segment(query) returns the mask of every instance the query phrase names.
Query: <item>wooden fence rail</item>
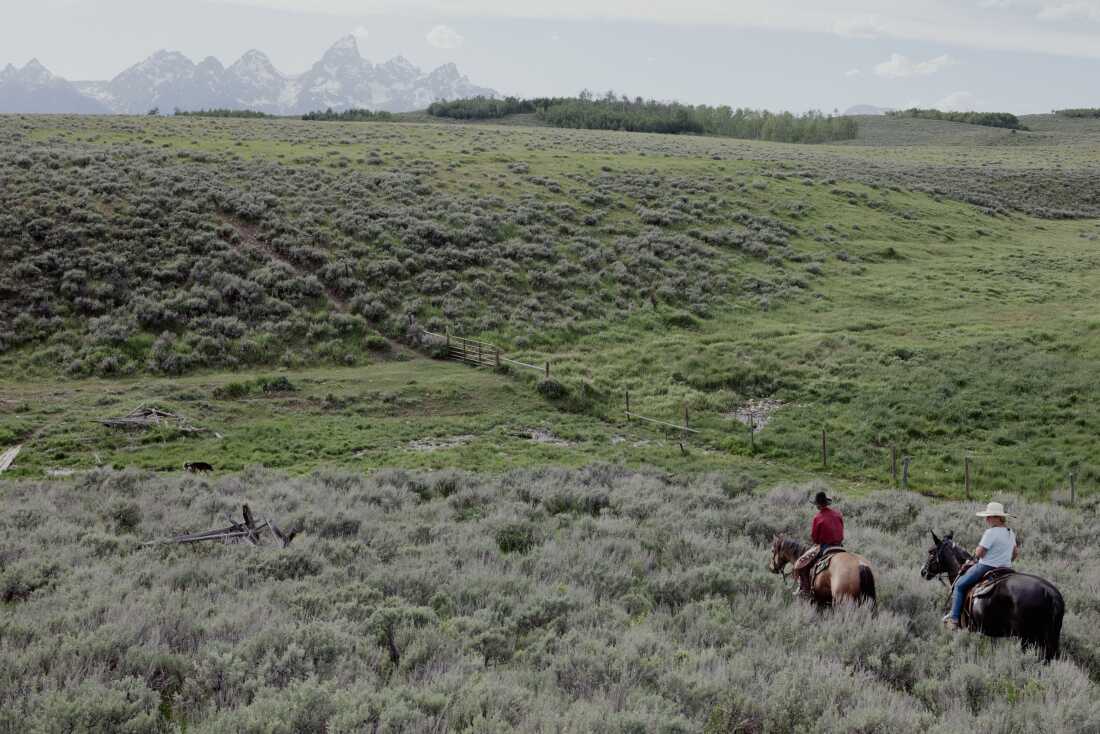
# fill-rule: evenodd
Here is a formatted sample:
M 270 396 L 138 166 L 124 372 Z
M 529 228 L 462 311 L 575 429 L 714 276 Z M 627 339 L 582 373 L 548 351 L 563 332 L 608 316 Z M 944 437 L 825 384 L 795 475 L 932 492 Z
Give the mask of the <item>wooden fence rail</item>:
M 546 362 L 544 366 L 535 365 L 512 359 L 503 355 L 499 347 L 491 343 L 446 333 L 441 334 L 422 329 L 420 333 L 442 341 L 446 346 L 448 358 L 475 366 L 485 366 L 499 368 L 503 363 L 545 372 L 546 377 L 550 377 L 550 363 Z
M 647 417 L 631 412 L 627 412 L 624 414 L 630 418 L 640 420 L 656 424 L 667 426 L 678 430 L 696 434 L 702 433 L 700 431 L 681 424 L 677 424 Z

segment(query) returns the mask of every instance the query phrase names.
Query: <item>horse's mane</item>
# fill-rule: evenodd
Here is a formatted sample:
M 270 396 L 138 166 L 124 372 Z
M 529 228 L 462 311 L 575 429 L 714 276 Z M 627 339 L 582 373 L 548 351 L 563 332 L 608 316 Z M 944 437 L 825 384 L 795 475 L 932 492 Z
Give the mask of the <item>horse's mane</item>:
M 796 557 L 800 556 L 805 550 L 805 546 L 797 540 L 780 535 L 777 539 L 778 543 L 778 550 L 791 553 Z
M 973 556 L 964 548 L 960 545 L 952 538 L 949 538 L 950 548 L 958 561 L 963 562 L 973 559 Z

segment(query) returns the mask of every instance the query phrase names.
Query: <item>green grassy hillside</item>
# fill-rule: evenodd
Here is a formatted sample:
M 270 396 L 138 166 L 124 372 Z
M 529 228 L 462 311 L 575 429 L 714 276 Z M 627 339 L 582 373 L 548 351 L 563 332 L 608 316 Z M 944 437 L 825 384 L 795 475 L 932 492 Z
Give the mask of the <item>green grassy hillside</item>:
M 1100 215 L 1100 126 L 1091 121 L 1027 118 L 1032 131 L 1016 133 L 933 121 L 897 119 L 868 121 L 855 145 L 798 146 L 704 138 L 483 125 L 7 116 L 0 119 L 0 371 L 7 383 L 0 409 L 0 444 L 30 443 L 16 469 L 86 468 L 98 445 L 101 461 L 168 469 L 185 457 L 221 450 L 225 469 L 260 461 L 301 471 L 376 445 L 374 427 L 344 440 L 317 415 L 296 424 L 312 438 L 265 456 L 254 436 L 227 447 L 199 444 L 131 451 L 86 421 L 94 400 L 25 400 L 64 378 L 86 397 L 115 383 L 135 403 L 185 391 L 189 374 L 207 382 L 196 400 L 207 400 L 214 383 L 257 378 L 339 366 L 389 380 L 408 363 L 422 392 L 448 391 L 460 378 L 400 345 L 420 327 L 489 339 L 525 362 L 553 362 L 556 386 L 535 398 L 536 372 L 496 376 L 485 395 L 521 394 L 536 421 L 557 435 L 597 430 L 599 448 L 552 459 L 569 465 L 603 457 L 681 468 L 692 464 L 667 437 L 660 453 L 629 456 L 620 449 L 626 391 L 636 412 L 676 422 L 686 405 L 700 434 L 690 448 L 721 463 L 770 460 L 796 471 L 820 471 L 820 430 L 829 433 L 828 475 L 874 487 L 888 483 L 891 449 L 912 457 L 911 487 L 938 494 L 961 493 L 963 456 L 972 453 L 977 492 L 1012 489 L 1047 497 L 1075 471 L 1084 491 L 1097 481 L 1095 355 L 1098 221 L 1079 217 Z M 396 436 L 352 465 L 412 464 Z M 484 434 L 494 407 L 486 399 L 483 413 L 465 412 L 446 429 L 453 435 Z M 267 408 L 242 416 L 214 401 L 213 423 L 267 421 Z M 752 440 L 737 414 L 766 404 L 769 422 Z M 467 447 L 454 449 L 457 464 L 504 465 Z M 437 432 L 430 403 L 422 404 L 417 431 Z M 349 387 L 365 405 L 374 399 Z

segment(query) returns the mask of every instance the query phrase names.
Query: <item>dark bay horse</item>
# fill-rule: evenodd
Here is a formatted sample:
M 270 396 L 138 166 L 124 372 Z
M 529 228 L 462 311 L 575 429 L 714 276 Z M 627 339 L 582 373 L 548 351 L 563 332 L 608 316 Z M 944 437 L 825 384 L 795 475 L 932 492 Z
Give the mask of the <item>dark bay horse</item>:
M 990 594 L 974 600 L 971 611 L 971 627 L 990 637 L 1018 637 L 1025 649 L 1032 646 L 1041 649 L 1044 661 L 1049 661 L 1059 654 L 1061 630 L 1065 606 L 1061 593 L 1049 582 L 1037 576 L 1016 572 L 1005 577 Z M 928 551 L 928 557 L 921 569 L 922 578 L 931 579 L 946 574 L 953 584 L 965 562 L 972 559 L 971 555 L 954 541 L 951 533 L 941 539 L 931 532 L 934 544 Z
M 812 588 L 815 603 L 820 607 L 828 606 L 844 600 L 852 601 L 858 604 L 868 601 L 875 605 L 876 597 L 874 577 L 869 563 L 862 556 L 845 551 L 834 555 L 827 570 L 823 572 L 814 580 Z M 787 564 L 793 564 L 809 548 L 794 540 L 777 534 L 773 539 L 772 554 L 769 570 L 773 573 L 782 574 Z

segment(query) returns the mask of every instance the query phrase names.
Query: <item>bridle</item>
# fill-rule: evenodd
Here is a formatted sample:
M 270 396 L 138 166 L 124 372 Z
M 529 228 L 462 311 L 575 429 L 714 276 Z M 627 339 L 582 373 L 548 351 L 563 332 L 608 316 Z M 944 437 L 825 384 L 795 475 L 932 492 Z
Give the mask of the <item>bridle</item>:
M 793 564 L 795 560 L 789 559 L 784 560 L 782 556 L 783 552 L 789 549 L 792 544 L 792 540 L 785 538 L 780 538 L 773 541 L 772 559 L 769 565 L 769 571 L 773 573 L 778 574 L 785 580 L 790 573 L 787 569 L 788 563 Z M 796 560 L 798 554 L 794 553 Z
M 941 570 L 934 574 L 930 573 L 928 560 L 926 561 L 922 569 L 922 575 L 929 580 L 934 579 L 940 582 L 942 586 L 947 587 L 948 584 L 943 577 L 949 572 L 945 569 L 945 565 L 942 555 L 944 547 L 950 542 L 954 547 L 954 540 L 945 537 L 936 547 L 935 559 L 938 566 Z

